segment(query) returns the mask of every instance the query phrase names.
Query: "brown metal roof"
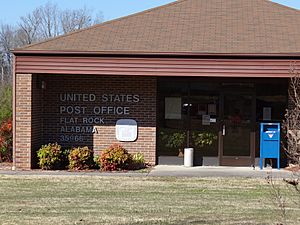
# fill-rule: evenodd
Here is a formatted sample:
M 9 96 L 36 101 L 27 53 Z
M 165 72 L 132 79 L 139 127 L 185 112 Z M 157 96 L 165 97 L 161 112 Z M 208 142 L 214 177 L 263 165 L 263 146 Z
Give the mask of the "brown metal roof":
M 300 54 L 300 11 L 265 0 L 178 0 L 176 2 L 118 19 L 110 21 L 85 29 L 16 50 L 15 53 L 26 52 L 80 52 L 103 53 L 107 52 L 130 53 L 139 53 L 200 54 Z

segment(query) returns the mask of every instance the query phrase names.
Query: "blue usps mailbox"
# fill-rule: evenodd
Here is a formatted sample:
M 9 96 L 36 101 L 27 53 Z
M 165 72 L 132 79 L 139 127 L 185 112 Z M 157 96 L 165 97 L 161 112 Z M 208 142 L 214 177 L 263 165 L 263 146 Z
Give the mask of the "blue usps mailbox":
M 264 168 L 263 167 L 263 163 L 265 158 L 276 158 L 277 160 L 277 168 L 280 169 L 280 123 L 261 123 L 260 126 L 260 169 Z

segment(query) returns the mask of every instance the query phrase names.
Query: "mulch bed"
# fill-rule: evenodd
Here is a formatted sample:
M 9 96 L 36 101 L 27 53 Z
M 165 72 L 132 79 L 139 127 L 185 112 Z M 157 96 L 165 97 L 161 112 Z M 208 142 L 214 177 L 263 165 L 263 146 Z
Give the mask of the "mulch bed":
M 13 165 L 13 163 L 11 162 L 3 162 L 1 163 L 0 164 L 0 170 L 11 170 Z
M 290 165 L 284 169 L 294 172 L 300 172 L 300 165 Z

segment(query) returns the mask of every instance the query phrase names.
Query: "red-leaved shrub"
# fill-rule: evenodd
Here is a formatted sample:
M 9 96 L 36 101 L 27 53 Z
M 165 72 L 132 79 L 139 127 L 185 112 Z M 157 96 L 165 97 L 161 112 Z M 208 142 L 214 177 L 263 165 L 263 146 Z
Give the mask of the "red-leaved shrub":
M 118 144 L 114 144 L 109 147 L 109 148 L 102 151 L 100 156 L 99 159 L 99 163 L 101 167 L 101 170 L 106 171 L 113 171 L 125 169 L 128 169 L 130 165 L 132 158 L 128 151 L 120 145 Z
M 7 162 L 11 162 L 12 160 L 12 146 L 13 142 L 12 125 L 12 121 L 11 119 L 7 119 L 2 122 L 0 128 L 0 162 L 7 161 Z

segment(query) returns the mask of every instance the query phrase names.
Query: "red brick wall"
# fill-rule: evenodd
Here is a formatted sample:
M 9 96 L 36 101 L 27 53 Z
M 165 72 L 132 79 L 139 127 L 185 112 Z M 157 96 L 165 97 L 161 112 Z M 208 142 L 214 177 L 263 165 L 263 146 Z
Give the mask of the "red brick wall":
M 97 153 L 114 143 L 121 143 L 130 153 L 140 152 L 144 153 L 146 161 L 154 165 L 156 158 L 156 78 L 152 77 L 120 76 L 105 76 L 93 75 L 89 76 L 71 75 L 17 75 L 17 76 L 17 126 L 16 162 L 22 161 L 22 164 L 16 164 L 16 167 L 22 169 L 34 166 L 36 152 L 40 145 L 52 142 L 57 142 L 63 146 L 67 147 L 74 146 L 89 146 Z M 137 121 L 138 125 L 138 139 L 134 142 L 118 142 L 115 136 L 115 126 L 117 119 L 133 119 Z M 99 117 L 104 118 L 104 124 L 89 124 L 97 128 L 98 133 L 66 133 L 61 131 L 61 127 L 83 126 L 82 121 L 84 117 Z M 96 106 L 116 106 L 129 107 L 129 115 L 103 115 L 95 116 L 92 109 Z M 102 102 L 100 97 L 104 94 L 123 95 L 138 95 L 140 100 L 137 102 Z M 60 101 L 60 95 L 65 93 L 78 94 L 93 94 L 97 97 L 95 101 Z M 73 113 L 60 112 L 61 107 L 73 106 L 86 107 L 84 113 L 77 114 Z M 78 118 L 76 124 L 66 124 L 59 118 Z M 71 141 L 65 141 L 66 137 L 79 138 L 79 140 Z M 42 80 L 45 84 L 47 88 L 41 89 Z
M 32 151 L 36 151 L 43 142 L 42 137 L 42 129 L 43 125 L 42 114 L 42 92 L 38 82 L 38 76 L 29 74 L 16 74 L 16 119 L 16 134 L 14 138 L 16 142 L 14 159 L 15 163 L 17 169 L 29 169 L 33 167 L 37 164 L 37 159 L 36 154 L 32 153 Z
M 118 143 L 115 137 L 115 124 L 118 119 L 126 118 L 135 119 L 138 124 L 138 138 L 136 142 L 123 142 L 122 145 L 131 152 L 143 152 L 147 161 L 155 164 L 156 140 L 156 79 L 149 77 L 134 77 L 106 76 L 86 76 L 82 77 L 77 75 L 66 75 L 62 76 L 56 75 L 48 75 L 44 77 L 47 87 L 44 93 L 44 143 L 58 141 L 64 146 L 77 145 L 87 145 L 91 147 L 97 152 L 107 147 L 113 143 Z M 76 136 L 83 136 L 84 141 L 68 142 L 61 139 L 61 135 L 65 134 L 59 131 L 64 124 L 59 121 L 62 116 L 67 118 L 76 117 L 81 121 L 81 117 L 94 117 L 93 110 L 93 106 L 124 106 L 130 107 L 130 115 L 110 115 L 98 116 L 104 118 L 104 124 L 97 125 L 98 133 L 92 134 L 73 134 Z M 111 103 L 103 104 L 98 98 L 104 94 L 133 94 L 141 96 L 139 103 Z M 64 103 L 59 100 L 62 93 L 71 93 L 94 94 L 97 98 L 95 102 L 70 102 Z M 78 115 L 71 114 L 71 116 L 65 113 L 61 115 L 59 111 L 61 106 L 77 106 L 86 107 L 86 113 Z M 73 136 L 67 133 L 64 135 Z
M 15 140 L 15 153 L 14 158 L 15 164 L 17 169 L 30 169 L 31 165 L 31 106 L 32 74 L 16 74 L 16 109 L 15 113 L 16 117 L 15 119 L 16 127 L 16 134 L 14 138 Z

